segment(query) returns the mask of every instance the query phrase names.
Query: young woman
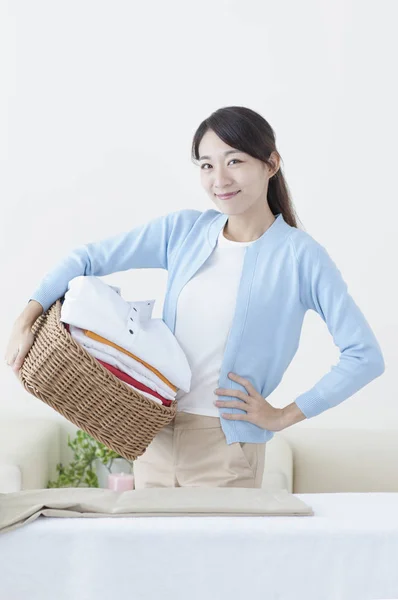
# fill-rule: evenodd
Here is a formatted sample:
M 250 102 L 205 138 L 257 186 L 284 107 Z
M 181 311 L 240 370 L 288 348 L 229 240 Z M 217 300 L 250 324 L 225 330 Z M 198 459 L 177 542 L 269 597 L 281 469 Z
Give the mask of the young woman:
M 276 432 L 337 405 L 384 372 L 384 360 L 378 343 L 364 316 L 350 295 L 340 272 L 323 246 L 298 227 L 281 166 L 272 128 L 264 118 L 249 108 L 232 106 L 219 109 L 201 123 L 194 136 L 191 156 L 199 168 L 201 183 L 214 206 L 203 212 L 189 208 L 164 215 L 125 233 L 76 249 L 44 278 L 15 324 L 6 354 L 6 362 L 17 372 L 33 341 L 31 327 L 37 317 L 67 291 L 68 281 L 79 275 L 103 275 L 133 268 L 165 268 L 169 273 L 163 312 L 163 318 L 185 352 L 192 371 L 191 391 L 177 393 L 178 411 L 174 420 L 160 431 L 144 453 L 134 463 L 135 487 L 205 486 L 262 487 L 266 444 Z M 339 362 L 312 387 L 284 408 L 275 408 L 266 399 L 275 390 L 297 350 L 304 316 L 307 310 L 315 310 L 325 322 L 341 353 Z

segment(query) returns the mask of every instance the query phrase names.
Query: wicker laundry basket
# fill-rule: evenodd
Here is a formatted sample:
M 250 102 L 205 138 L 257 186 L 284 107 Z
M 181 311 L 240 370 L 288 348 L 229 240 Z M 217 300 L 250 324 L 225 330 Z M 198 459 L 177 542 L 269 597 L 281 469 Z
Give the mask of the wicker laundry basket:
M 134 460 L 144 452 L 158 432 L 174 418 L 177 411 L 177 401 L 173 400 L 170 407 L 159 404 L 131 388 L 106 369 L 79 344 L 73 338 L 60 320 L 61 312 L 61 300 L 57 300 L 46 312 L 37 319 L 32 328 L 36 338 L 19 371 L 19 378 L 26 390 L 50 406 L 72 423 L 128 460 Z

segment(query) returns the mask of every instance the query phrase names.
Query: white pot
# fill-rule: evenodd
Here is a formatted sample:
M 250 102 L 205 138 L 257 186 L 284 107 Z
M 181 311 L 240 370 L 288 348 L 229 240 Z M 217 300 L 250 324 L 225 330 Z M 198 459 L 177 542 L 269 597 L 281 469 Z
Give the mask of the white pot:
M 100 459 L 96 459 L 93 464 L 94 464 L 96 474 L 97 474 L 99 486 L 101 488 L 107 488 L 108 478 L 109 473 L 124 473 L 129 474 L 133 472 L 132 466 L 126 459 L 122 458 L 114 458 L 110 470 L 102 463 Z

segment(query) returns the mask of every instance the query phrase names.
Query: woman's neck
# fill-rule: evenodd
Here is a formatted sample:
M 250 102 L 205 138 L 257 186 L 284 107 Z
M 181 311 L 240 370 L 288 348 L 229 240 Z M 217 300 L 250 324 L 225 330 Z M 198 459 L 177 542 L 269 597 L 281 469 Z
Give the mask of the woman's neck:
M 270 210 L 260 222 L 257 218 L 255 222 L 252 221 L 254 220 L 245 218 L 245 215 L 230 215 L 224 227 L 223 235 L 229 240 L 239 242 L 249 242 L 254 241 L 261 237 L 273 223 L 276 218 Z

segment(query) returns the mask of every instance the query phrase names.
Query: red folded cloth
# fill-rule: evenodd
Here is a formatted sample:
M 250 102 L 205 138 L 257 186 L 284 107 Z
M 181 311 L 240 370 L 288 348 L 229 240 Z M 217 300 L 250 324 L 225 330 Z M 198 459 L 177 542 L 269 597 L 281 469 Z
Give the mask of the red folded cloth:
M 165 406 L 171 406 L 172 401 L 163 397 L 155 391 L 151 389 L 142 383 L 136 380 L 129 375 L 123 372 L 116 367 L 105 362 L 99 359 L 95 359 L 100 363 L 108 370 L 113 373 L 116 377 L 129 384 L 141 391 L 148 393 L 161 400 Z

